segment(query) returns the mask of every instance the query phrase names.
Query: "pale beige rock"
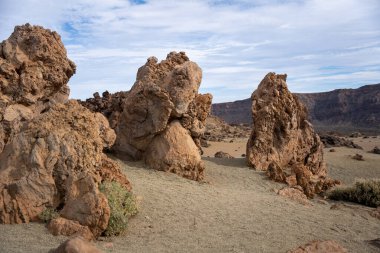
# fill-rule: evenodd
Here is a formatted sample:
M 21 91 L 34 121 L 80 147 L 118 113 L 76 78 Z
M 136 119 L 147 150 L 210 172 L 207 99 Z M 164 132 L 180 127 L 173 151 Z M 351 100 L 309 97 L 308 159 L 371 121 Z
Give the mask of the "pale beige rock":
M 203 175 L 204 165 L 202 161 L 197 147 L 185 128 L 183 128 L 179 121 L 172 121 L 163 133 L 156 136 L 150 144 L 145 155 L 145 161 L 148 166 L 153 169 L 172 172 L 193 180 L 199 180 L 203 179 Z
M 314 240 L 316 241 L 309 242 L 309 243 L 294 250 L 288 251 L 288 253 L 348 253 L 348 251 L 342 246 L 337 242 L 333 240 L 319 241 L 321 240 Z
M 103 253 L 93 245 L 82 238 L 80 237 L 75 237 L 70 239 L 69 239 L 60 245 L 57 249 L 53 250 L 50 250 L 49 253 Z
M 261 82 L 256 90 L 252 95 L 252 115 L 254 120 L 252 132 L 247 144 L 247 159 L 248 165 L 258 170 L 262 170 L 266 171 L 270 166 L 269 176 L 277 181 L 281 181 L 286 182 L 287 177 L 295 174 L 297 180 L 297 184 L 302 186 L 306 195 L 309 197 L 326 189 L 331 182 L 326 185 L 326 167 L 323 157 L 323 145 L 312 126 L 307 120 L 307 112 L 305 108 L 296 97 L 291 94 L 287 87 L 286 80 L 286 75 L 278 75 L 269 72 Z

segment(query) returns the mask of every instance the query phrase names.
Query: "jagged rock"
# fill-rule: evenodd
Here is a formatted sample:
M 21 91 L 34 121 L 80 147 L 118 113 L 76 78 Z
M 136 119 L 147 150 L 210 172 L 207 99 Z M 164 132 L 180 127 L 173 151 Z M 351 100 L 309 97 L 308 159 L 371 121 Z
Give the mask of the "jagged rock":
M 75 101 L 67 101 L 68 93 L 67 81 L 75 71 L 75 66 L 66 56 L 66 52 L 58 34 L 37 26 L 26 25 L 17 27 L 8 40 L 1 43 L 0 54 L 0 162 L 0 223 L 21 223 L 37 220 L 39 214 L 47 208 L 57 209 L 61 216 L 89 229 L 95 238 L 107 228 L 110 211 L 106 197 L 98 189 L 98 184 L 106 180 L 119 181 L 129 191 L 131 186 L 116 164 L 106 157 L 102 150 L 111 148 L 116 138 L 115 132 L 109 126 L 107 119 L 101 113 L 94 113 L 83 107 Z M 56 223 L 57 231 L 65 231 L 63 223 Z
M 150 144 L 145 155 L 145 161 L 148 166 L 153 169 L 172 172 L 193 180 L 199 180 L 203 179 L 203 175 L 204 165 L 202 161 L 197 147 L 185 128 L 183 128 L 179 121 L 172 121 L 162 134 L 156 136 Z
M 56 249 L 50 250 L 49 253 L 102 253 L 102 252 L 89 242 L 80 237 L 75 237 L 69 239 L 64 242 Z
M 183 150 L 193 150 L 193 142 L 198 147 L 197 151 L 201 152 L 200 140 L 204 131 L 204 122 L 210 112 L 212 96 L 208 94 L 202 95 L 197 93 L 201 80 L 202 74 L 201 70 L 196 63 L 190 61 L 184 52 L 179 53 L 171 52 L 163 62 L 158 63 L 155 57 L 149 58 L 146 64 L 138 70 L 136 82 L 123 100 L 118 122 L 114 125 L 117 138 L 112 150 L 119 158 L 136 160 L 143 159 L 152 168 L 171 171 L 189 178 L 202 179 L 203 165 L 197 159 L 192 162 L 188 159 L 187 154 L 181 151 L 175 154 L 176 161 L 164 166 L 164 161 L 155 161 L 162 166 L 160 167 L 148 161 L 153 160 L 148 156 L 156 153 L 151 148 L 157 146 L 157 142 L 165 141 L 172 126 L 179 127 L 171 122 L 178 120 L 186 131 L 181 131 L 181 135 L 191 136 L 190 140 L 170 139 L 171 144 Z M 174 155 L 169 147 L 166 155 L 157 149 L 158 157 L 165 159 Z M 182 164 L 176 163 L 181 160 Z
M 308 197 L 312 197 L 315 193 L 319 193 L 335 181 L 330 181 L 326 179 L 326 167 L 323 157 L 323 146 L 318 136 L 314 131 L 312 126 L 307 120 L 307 112 L 305 108 L 296 97 L 291 94 L 287 87 L 286 80 L 286 75 L 278 75 L 269 72 L 261 82 L 257 89 L 252 95 L 252 113 L 254 120 L 252 132 L 247 144 L 247 159 L 248 165 L 258 170 L 262 170 L 266 171 L 270 167 L 269 175 L 276 180 L 286 182 L 286 178 L 292 175 L 296 177 L 297 184 L 301 186 Z
M 362 147 L 356 144 L 352 141 L 345 138 L 340 137 L 333 135 L 322 134 L 321 136 L 320 134 L 320 138 L 322 142 L 326 148 L 335 147 L 346 147 L 350 148 L 363 149 Z
M 288 253 L 338 253 L 348 253 L 348 251 L 342 246 L 337 242 L 333 240 L 319 241 L 321 240 L 316 240 L 311 242 L 310 242 L 305 245 L 301 246 L 294 250 L 288 251 Z
M 115 128 L 119 120 L 120 115 L 123 109 L 122 108 L 123 102 L 126 98 L 129 92 L 123 92 L 123 91 L 112 94 L 107 91 L 102 93 L 101 97 L 98 92 L 93 94 L 93 98 L 86 99 L 85 101 L 79 101 L 83 106 L 89 109 L 94 112 L 98 112 L 103 114 L 109 121 L 111 128 Z
M 234 158 L 234 157 L 227 153 L 222 151 L 219 151 L 215 153 L 214 156 L 216 158 L 225 158 L 230 159 Z
M 56 102 L 62 102 L 66 101 L 69 95 L 69 89 L 67 85 L 68 80 L 75 72 L 75 64 L 67 58 L 65 49 L 58 34 L 38 26 L 32 26 L 28 24 L 21 26 L 16 26 L 11 36 L 0 44 L 0 150 L 1 153 L 10 136 L 16 134 L 22 127 L 23 121 L 29 120 Z
M 107 159 L 102 152 L 103 148 L 109 147 L 115 139 L 114 131 L 109 128 L 108 121 L 100 114 L 94 114 L 74 101 L 70 101 L 65 104 L 57 104 L 48 111 L 35 118 L 26 124 L 23 131 L 18 134 L 5 146 L 4 150 L 0 155 L 1 162 L 0 167 L 0 223 L 19 223 L 35 220 L 38 214 L 46 207 L 56 208 L 63 205 L 61 215 L 66 218 L 79 221 L 81 225 L 88 226 L 96 237 L 107 227 L 110 212 L 106 198 L 98 190 L 98 183 L 105 179 L 113 179 L 108 176 L 100 177 L 106 174 L 102 170 Z M 115 169 L 114 174 L 120 174 L 113 177 L 122 177 L 120 170 Z
M 206 131 L 205 129 L 204 139 L 208 141 L 222 141 L 226 139 L 233 138 L 245 138 L 249 137 L 251 130 L 252 129 L 248 126 L 243 124 L 233 125 L 228 124 L 220 118 L 217 117 L 213 115 L 211 115 L 206 119 L 205 124 Z
M 278 192 L 278 195 L 282 196 L 297 202 L 303 205 L 308 206 L 312 206 L 311 202 L 310 202 L 307 197 L 303 192 L 301 187 L 301 189 L 295 188 L 286 187 L 282 189 L 281 188 Z
M 58 235 L 73 236 L 71 235 L 80 236 L 89 241 L 93 240 L 94 238 L 92 233 L 87 226 L 85 226 L 81 225 L 78 221 L 69 220 L 61 217 L 58 217 L 58 218 L 51 220 L 48 225 L 48 229 L 52 234 L 56 236 Z

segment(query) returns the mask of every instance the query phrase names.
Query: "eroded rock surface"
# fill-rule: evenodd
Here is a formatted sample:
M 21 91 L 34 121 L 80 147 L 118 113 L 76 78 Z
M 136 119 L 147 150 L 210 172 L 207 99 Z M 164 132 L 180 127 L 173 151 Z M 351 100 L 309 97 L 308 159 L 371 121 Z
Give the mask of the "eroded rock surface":
M 70 234 L 74 228 L 85 227 L 97 238 L 107 227 L 110 211 L 106 197 L 98 189 L 98 184 L 105 180 L 118 181 L 127 189 L 131 189 L 130 183 L 121 172 L 117 165 L 106 157 L 102 150 L 111 148 L 116 138 L 115 132 L 110 127 L 107 119 L 101 113 L 93 113 L 74 101 L 66 101 L 69 94 L 67 83 L 75 71 L 75 65 L 67 58 L 65 49 L 58 34 L 37 26 L 26 25 L 18 26 L 8 40 L 2 42 L 0 48 L 0 194 L 0 223 L 21 223 L 37 220 L 39 214 L 47 208 L 58 210 L 61 217 L 79 224 L 81 226 L 71 226 Z M 69 223 L 55 222 L 56 231 L 66 231 Z
M 57 248 L 49 251 L 49 253 L 101 253 L 103 252 L 98 249 L 94 246 L 94 245 L 80 237 L 76 237 L 68 239 L 64 242 Z
M 319 137 L 314 131 L 313 127 L 307 120 L 307 112 L 305 108 L 296 97 L 291 94 L 287 87 L 286 80 L 286 75 L 278 75 L 269 72 L 261 82 L 257 89 L 252 95 L 252 115 L 254 119 L 252 132 L 247 144 L 247 159 L 248 165 L 258 170 L 262 170 L 266 171 L 271 167 L 268 172 L 270 177 L 278 181 L 287 182 L 288 177 L 296 178 L 297 185 L 301 186 L 308 197 L 312 197 L 316 193 L 320 193 L 333 183 L 326 179 L 326 167 L 323 157 L 323 145 Z
M 112 150 L 119 158 L 127 160 L 145 160 L 150 168 L 173 172 L 191 179 L 200 180 L 203 176 L 203 165 L 198 157 L 191 162 L 188 156 L 195 157 L 193 153 L 193 143 L 197 148 L 197 152 L 202 153 L 202 143 L 205 130 L 205 122 L 211 110 L 212 94 L 199 94 L 198 90 L 201 82 L 202 72 L 199 66 L 193 62 L 182 52 L 178 53 L 174 52 L 168 54 L 167 58 L 159 63 L 156 57 L 150 57 L 145 65 L 139 68 L 136 81 L 130 91 L 111 94 L 104 92 L 101 97 L 97 92 L 94 97 L 80 103 L 91 110 L 103 113 L 108 119 L 112 128 L 116 130 L 117 138 Z M 168 142 L 179 149 L 173 162 L 168 162 L 168 157 L 173 157 L 173 148 L 166 148 L 165 154 L 160 150 L 154 151 L 152 147 L 158 148 L 157 142 Z M 179 122 L 182 128 L 179 134 L 187 140 L 182 142 L 175 138 L 167 139 L 173 125 L 178 129 L 178 124 L 172 124 L 175 120 Z M 154 155 L 155 159 L 165 159 L 156 161 L 159 166 L 152 162 L 150 155 Z M 190 155 L 185 154 L 183 150 L 188 150 Z
M 38 26 L 32 26 L 28 24 L 21 26 L 16 26 L 11 36 L 0 44 L 0 153 L 11 136 L 18 132 L 22 126 L 22 122 L 29 120 L 54 103 L 66 101 L 69 95 L 69 89 L 67 85 L 68 80 L 75 72 L 75 64 L 67 58 L 66 51 L 61 41 L 60 36 L 56 33 Z

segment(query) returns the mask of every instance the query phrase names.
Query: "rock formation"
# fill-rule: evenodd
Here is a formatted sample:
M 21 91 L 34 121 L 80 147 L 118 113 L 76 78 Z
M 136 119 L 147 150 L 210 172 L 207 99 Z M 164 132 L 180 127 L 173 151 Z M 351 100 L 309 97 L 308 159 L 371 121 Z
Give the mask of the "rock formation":
M 67 58 L 65 49 L 58 34 L 37 26 L 26 25 L 18 26 L 8 40 L 2 42 L 0 49 L 0 160 L 0 223 L 21 223 L 37 220 L 39 214 L 47 208 L 58 210 L 61 217 L 76 222 L 90 230 L 94 237 L 98 236 L 107 228 L 110 211 L 107 200 L 98 189 L 98 184 L 106 180 L 118 180 L 126 189 L 131 190 L 129 182 L 114 163 L 103 154 L 103 150 L 112 146 L 116 138 L 114 131 L 109 126 L 107 119 L 101 113 L 93 113 L 75 101 L 67 101 L 69 90 L 66 84 L 75 71 L 75 65 Z M 59 224 L 68 227 L 69 222 L 57 223 L 57 231 L 63 231 Z
M 350 148 L 363 149 L 362 147 L 356 144 L 352 141 L 345 138 L 333 135 L 325 134 L 319 135 L 322 142 L 326 148 L 335 147 L 346 147 Z
M 113 95 L 103 93 L 103 98 L 94 93 L 94 98 L 81 103 L 85 106 L 95 111 L 101 112 L 109 119 L 111 127 L 115 129 L 117 138 L 112 150 L 121 159 L 144 160 L 150 168 L 173 172 L 191 179 L 200 180 L 203 176 L 204 167 L 199 154 L 201 150 L 201 139 L 205 130 L 205 121 L 210 112 L 212 98 L 211 94 L 197 94 L 201 82 L 202 72 L 197 64 L 189 60 L 185 53 L 173 53 L 168 54 L 167 58 L 159 63 L 155 57 L 150 57 L 145 65 L 139 68 L 136 81 L 130 91 Z M 173 129 L 179 130 L 177 134 Z
M 64 242 L 57 248 L 49 251 L 49 253 L 103 253 L 93 245 L 82 238 L 80 237 L 75 237 L 69 239 Z
M 371 85 L 366 85 L 356 89 L 339 89 L 327 92 L 313 93 L 294 93 L 307 108 L 309 112 L 309 119 L 316 130 L 320 133 L 334 130 L 345 134 L 349 134 L 353 131 L 360 131 L 367 134 L 380 134 L 380 84 L 375 84 Z M 252 118 L 250 117 L 251 107 L 251 98 L 232 102 L 212 104 L 212 114 L 221 118 L 230 124 L 252 124 Z
M 254 120 L 252 132 L 247 144 L 247 159 L 248 165 L 258 170 L 268 171 L 269 176 L 275 180 L 284 182 L 296 180 L 296 184 L 301 186 L 308 197 L 312 197 L 314 193 L 320 193 L 331 183 L 326 181 L 326 166 L 323 159 L 323 146 L 318 136 L 314 131 L 312 126 L 307 120 L 307 112 L 304 106 L 300 103 L 298 99 L 289 92 L 286 82 L 286 75 L 278 75 L 269 72 L 261 82 L 257 89 L 252 95 L 252 113 Z

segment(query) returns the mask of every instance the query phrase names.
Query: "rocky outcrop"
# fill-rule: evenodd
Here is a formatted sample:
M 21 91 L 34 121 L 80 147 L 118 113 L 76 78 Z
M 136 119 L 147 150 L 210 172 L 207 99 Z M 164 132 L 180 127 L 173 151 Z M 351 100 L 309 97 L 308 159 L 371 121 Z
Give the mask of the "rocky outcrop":
M 321 140 L 324 145 L 325 148 L 336 147 L 346 147 L 350 148 L 363 149 L 362 147 L 356 144 L 352 141 L 345 138 L 333 135 L 325 134 L 321 134 L 320 137 Z
M 225 141 L 228 139 L 241 138 L 248 138 L 251 131 L 251 127 L 247 125 L 242 124 L 236 125 L 232 125 L 228 124 L 223 120 L 215 116 L 211 115 L 205 120 L 205 131 L 203 139 L 207 141 L 218 141 L 216 142 Z
M 89 109 L 94 112 L 98 112 L 103 114 L 109 121 L 111 128 L 115 128 L 119 120 L 120 115 L 123 109 L 122 108 L 123 102 L 126 98 L 129 92 L 117 92 L 112 94 L 107 91 L 102 93 L 101 97 L 98 92 L 93 94 L 93 98 L 89 98 L 84 101 L 79 101 L 83 106 Z
M 326 167 L 323 157 L 323 146 L 318 136 L 314 131 L 312 126 L 307 120 L 307 112 L 304 106 L 300 103 L 298 99 L 289 92 L 286 82 L 286 75 L 278 75 L 269 72 L 261 82 L 256 90 L 252 95 L 252 113 L 254 120 L 252 132 L 247 144 L 247 159 L 248 165 L 258 170 L 268 171 L 269 177 L 274 178 L 279 181 L 287 182 L 287 178 L 295 178 L 297 182 L 303 189 L 307 196 L 311 197 L 316 193 L 322 192 L 326 187 L 330 185 L 330 181 L 326 180 Z
M 305 245 L 301 246 L 296 249 L 287 252 L 290 253 L 328 253 L 326 252 L 333 253 L 348 253 L 347 249 L 346 249 L 337 242 L 333 240 L 319 241 L 321 240 L 317 240 L 310 242 Z
M 102 253 L 102 252 L 89 242 L 80 237 L 75 237 L 69 239 L 64 242 L 57 248 L 49 251 L 49 253 Z
M 235 158 L 231 155 L 227 153 L 222 151 L 219 151 L 215 153 L 214 156 L 216 158 L 223 158 L 231 159 Z
M 58 102 L 63 102 L 67 100 L 69 93 L 69 89 L 67 85 L 68 80 L 75 72 L 75 64 L 67 58 L 65 49 L 57 33 L 38 26 L 32 26 L 28 24 L 23 26 L 16 26 L 11 36 L 0 44 L 0 153 L 11 136 L 19 131 L 22 126 L 22 122 L 29 120 L 43 111 L 51 105 Z
M 340 89 L 327 92 L 313 93 L 294 93 L 307 108 L 309 112 L 309 119 L 318 132 L 326 132 L 334 130 L 345 134 L 349 134 L 353 131 L 360 131 L 369 134 L 380 134 L 380 84 L 373 84 L 360 87 L 356 89 Z M 251 105 L 251 99 L 238 100 L 240 101 L 212 104 L 212 114 L 221 118 L 230 124 L 252 124 L 252 118 L 250 117 Z
M 98 189 L 98 184 L 104 181 L 119 181 L 126 189 L 130 190 L 130 184 L 116 164 L 103 155 L 103 149 L 110 149 L 116 138 L 115 132 L 109 126 L 107 119 L 101 113 L 94 113 L 80 105 L 75 101 L 67 101 L 68 91 L 67 82 L 75 70 L 75 65 L 66 57 L 66 52 L 58 34 L 37 26 L 27 25 L 16 27 L 8 40 L 1 42 L 0 64 L 0 138 L 0 223 L 21 223 L 37 220 L 39 214 L 48 208 L 57 210 L 62 218 L 73 222 L 55 222 L 55 231 L 67 231 L 68 224 L 77 223 L 81 226 L 71 226 L 70 233 L 78 227 L 90 230 L 94 238 L 98 236 L 107 228 L 110 211 L 106 197 Z
M 168 54 L 167 58 L 159 63 L 155 57 L 150 57 L 145 65 L 139 68 L 136 81 L 130 91 L 111 94 L 104 92 L 102 98 L 98 93 L 94 93 L 94 98 L 88 99 L 81 104 L 93 111 L 103 113 L 108 119 L 112 128 L 116 130 L 117 138 L 112 150 L 119 158 L 129 160 L 144 160 L 150 168 L 173 172 L 192 179 L 199 180 L 203 177 L 203 165 L 200 161 L 200 156 L 194 154 L 194 144 L 198 153 L 202 153 L 202 140 L 204 143 L 205 122 L 210 113 L 212 100 L 212 94 L 199 94 L 198 90 L 201 82 L 202 72 L 198 65 L 190 60 L 183 52 L 177 53 L 173 52 Z M 180 150 L 174 154 L 172 148 L 166 148 L 162 150 L 152 150 L 163 143 L 169 143 Z M 173 136 L 172 127 L 180 129 L 177 137 Z M 151 154 L 156 159 L 162 159 L 153 164 Z M 184 142 L 176 138 L 181 135 L 185 140 Z M 173 162 L 169 162 L 168 158 L 174 158 Z M 183 151 L 190 151 L 189 155 Z M 195 158 L 192 162 L 189 157 Z M 176 120 L 180 123 L 181 129 L 178 124 Z

